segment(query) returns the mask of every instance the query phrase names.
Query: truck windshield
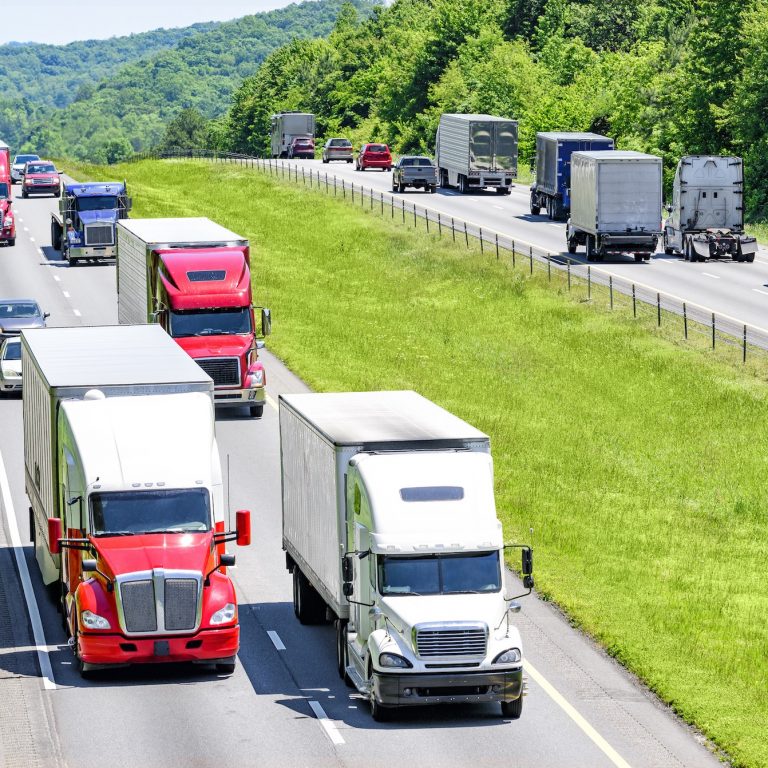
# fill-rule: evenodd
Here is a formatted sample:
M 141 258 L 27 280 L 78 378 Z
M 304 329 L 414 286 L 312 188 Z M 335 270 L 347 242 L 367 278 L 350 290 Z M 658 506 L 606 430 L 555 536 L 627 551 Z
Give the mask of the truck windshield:
M 247 334 L 252 332 L 251 313 L 249 308 L 225 308 L 227 309 L 206 310 L 170 311 L 170 333 L 173 338 L 213 335 Z
M 98 536 L 131 535 L 162 532 L 169 533 L 202 532 L 210 530 L 210 503 L 208 490 L 203 488 L 173 489 L 93 493 L 90 498 L 91 520 L 93 535 Z
M 414 556 L 378 556 L 378 572 L 379 588 L 382 595 L 413 595 L 491 593 L 501 591 L 501 577 L 499 553 L 495 551 L 463 554 L 437 554 Z
M 83 197 L 77 198 L 77 211 L 84 211 L 113 210 L 117 207 L 117 199 L 113 196 L 106 195 L 100 196 Z
M 9 197 L 9 187 L 7 183 L 3 182 L 0 185 L 0 199 L 5 199 Z

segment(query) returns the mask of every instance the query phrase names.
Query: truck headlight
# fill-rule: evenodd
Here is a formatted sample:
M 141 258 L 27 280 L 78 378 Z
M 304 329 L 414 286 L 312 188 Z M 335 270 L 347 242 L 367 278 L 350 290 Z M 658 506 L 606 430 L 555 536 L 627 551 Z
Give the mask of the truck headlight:
M 496 656 L 493 662 L 495 664 L 507 664 L 516 663 L 521 661 L 521 651 L 517 648 L 511 648 Z
M 235 620 L 236 612 L 236 608 L 235 604 L 229 603 L 222 608 L 215 612 L 210 619 L 210 624 L 215 625 L 230 623 Z
M 413 665 L 405 658 L 397 654 L 386 652 L 379 655 L 379 666 L 386 668 L 398 668 L 403 669 L 408 668 L 412 668 Z
M 105 630 L 111 628 L 110 622 L 105 618 L 96 614 L 89 610 L 84 610 L 81 615 L 81 621 L 84 627 L 93 630 Z
M 259 386 L 259 387 L 264 385 L 264 369 L 259 367 L 260 368 L 253 368 L 249 369 L 249 374 L 251 381 L 251 386 Z

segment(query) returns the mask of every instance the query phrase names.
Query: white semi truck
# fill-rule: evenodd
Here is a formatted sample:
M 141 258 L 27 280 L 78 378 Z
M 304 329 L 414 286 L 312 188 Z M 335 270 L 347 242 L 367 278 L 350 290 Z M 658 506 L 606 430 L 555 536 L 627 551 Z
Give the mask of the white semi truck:
M 25 486 L 30 502 L 30 531 L 43 581 L 50 586 L 62 611 L 79 670 L 84 676 L 101 667 L 143 663 L 185 661 L 215 664 L 220 672 L 232 673 L 240 642 L 235 589 L 225 570 L 235 560 L 224 548 L 237 534 L 225 531 L 222 474 L 214 433 L 213 382 L 157 325 L 42 329 L 22 333 Z M 237 515 L 238 544 L 248 544 L 251 518 L 245 510 Z
M 532 591 L 532 549 L 523 545 L 523 594 L 510 596 L 512 584 L 505 571 L 502 525 L 496 516 L 489 437 L 413 391 L 281 395 L 279 404 L 282 469 L 283 539 L 287 568 L 292 572 L 294 612 L 302 624 L 335 621 L 339 675 L 369 700 L 374 720 L 385 720 L 394 708 L 437 703 L 499 702 L 504 717 L 520 718 L 524 692 L 522 641 L 510 614 L 521 610 L 515 599 Z
M 669 217 L 664 223 L 663 245 L 666 254 L 681 253 L 690 262 L 726 258 L 741 262 L 753 262 L 757 251 L 757 240 L 744 232 L 744 196 L 743 163 L 741 158 L 732 156 L 686 156 L 679 161 L 673 183 L 672 204 L 666 207 Z

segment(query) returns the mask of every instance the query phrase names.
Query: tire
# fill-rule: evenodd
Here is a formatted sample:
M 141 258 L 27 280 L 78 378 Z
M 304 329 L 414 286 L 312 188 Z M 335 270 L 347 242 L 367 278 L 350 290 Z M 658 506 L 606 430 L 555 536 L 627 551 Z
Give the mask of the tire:
M 294 565 L 293 576 L 293 596 L 294 612 L 300 623 L 304 625 L 310 625 L 323 623 L 325 615 L 325 605 L 317 592 L 298 568 Z
M 62 244 L 62 234 L 61 230 L 57 224 L 52 221 L 51 224 L 51 244 L 54 249 L 60 252 Z
M 530 209 L 531 215 L 535 216 L 540 214 L 540 210 L 541 210 L 540 206 L 536 205 L 536 200 L 534 196 L 535 195 L 531 195 L 530 205 Z
M 250 416 L 254 418 L 260 418 L 263 416 L 264 404 L 260 404 L 258 405 L 253 405 L 249 407 Z
M 755 253 L 750 253 L 752 254 L 748 254 L 745 258 L 747 263 L 753 263 L 755 259 Z
M 348 665 L 348 652 L 346 638 L 346 633 L 348 622 L 347 620 L 337 619 L 335 623 L 336 627 L 336 647 L 337 669 L 340 677 L 349 688 L 355 688 L 354 684 L 348 675 L 346 669 Z
M 226 675 L 230 675 L 234 673 L 236 666 L 236 657 L 232 657 L 231 660 L 216 663 L 215 668 L 218 674 Z
M 346 162 L 349 164 L 350 164 L 354 161 L 352 159 L 348 159 Z
M 575 254 L 577 250 L 577 243 L 575 239 L 567 239 L 567 250 L 569 254 Z
M 73 651 L 75 659 L 75 666 L 77 671 L 81 678 L 88 680 L 93 679 L 94 675 L 94 670 L 86 666 L 79 655 L 77 650 L 78 644 L 78 634 L 79 636 L 76 626 L 73 635 Z
M 634 254 L 634 259 L 636 263 L 639 263 L 643 261 L 644 256 L 641 254 Z
M 552 212 L 552 199 L 549 197 L 547 197 L 546 204 L 546 212 L 547 216 L 551 221 L 553 217 Z
M 503 717 L 515 720 L 519 719 L 521 717 L 523 706 L 523 696 L 520 696 L 517 700 L 510 702 L 501 702 L 501 713 Z
M 596 259 L 595 250 L 593 242 L 593 237 L 587 233 L 586 238 L 586 245 L 585 243 L 586 255 L 587 261 L 593 261 Z
M 29 522 L 30 540 L 34 547 L 36 543 L 35 536 L 34 512 L 31 506 L 28 510 L 29 514 Z
M 459 175 L 459 190 L 461 194 L 467 194 L 468 190 L 467 178 L 463 175 Z
M 398 183 L 398 192 L 400 193 L 404 193 L 406 188 L 406 186 L 402 183 Z
M 429 188 L 429 193 L 431 194 L 435 194 L 437 190 L 437 186 L 435 185 L 430 185 Z
M 439 175 L 439 186 L 442 188 L 448 188 L 449 186 L 448 179 L 448 175 L 447 171 L 443 169 L 439 169 L 438 173 Z
M 10 247 L 15 246 L 16 240 L 15 236 L 14 238 L 7 239 L 7 245 Z
M 28 193 L 24 190 L 22 190 L 22 197 L 23 199 L 27 199 L 28 197 Z
M 374 721 L 381 723 L 384 722 L 389 722 L 392 718 L 393 711 L 392 708 L 379 704 L 376 700 L 374 695 L 372 695 L 370 701 L 371 715 Z
M 496 194 L 499 195 L 504 195 L 508 194 L 508 190 L 506 188 L 502 187 L 497 187 L 496 190 Z

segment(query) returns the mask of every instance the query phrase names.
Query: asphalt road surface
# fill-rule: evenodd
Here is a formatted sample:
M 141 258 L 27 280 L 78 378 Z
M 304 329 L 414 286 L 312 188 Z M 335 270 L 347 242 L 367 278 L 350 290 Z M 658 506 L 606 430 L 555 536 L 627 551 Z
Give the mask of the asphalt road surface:
M 225 678 L 204 667 L 142 667 L 105 672 L 96 680 L 83 681 L 76 673 L 59 617 L 41 582 L 29 542 L 28 507 L 24 486 L 20 397 L 0 398 L 0 763 L 4 766 L 84 766 L 99 763 L 115 768 L 231 766 L 290 767 L 425 765 L 560 768 L 654 768 L 719 766 L 719 761 L 703 746 L 703 740 L 680 722 L 629 675 L 536 596 L 525 598 L 518 621 L 525 644 L 528 691 L 521 720 L 503 720 L 496 705 L 406 709 L 395 723 L 374 723 L 366 702 L 346 688 L 336 673 L 333 627 L 302 627 L 292 613 L 290 581 L 281 549 L 278 420 L 274 404 L 280 392 L 306 391 L 307 387 L 268 352 L 264 354 L 270 401 L 260 421 L 224 411 L 217 416 L 217 434 L 223 462 L 230 457 L 231 509 L 248 508 L 253 512 L 253 545 L 236 551 L 239 565 L 232 572 L 239 594 L 242 645 L 235 674 Z M 67 266 L 49 246 L 49 215 L 57 201 L 46 198 L 15 201 L 19 232 L 15 248 L 0 248 L 0 297 L 34 297 L 50 315 L 49 325 L 64 326 L 116 323 L 115 267 L 107 264 Z M 617 265 L 617 269 L 662 275 L 705 287 L 704 269 L 749 291 L 756 280 L 768 281 L 768 269 L 763 262 L 752 265 Z M 475 196 L 458 201 L 451 195 L 432 195 L 433 205 L 462 206 L 500 227 L 519 220 L 525 198 L 516 192 L 509 198 Z M 562 242 L 562 228 L 522 217 L 520 227 L 548 232 L 541 243 L 557 249 Z M 387 174 L 364 173 L 366 184 L 389 180 Z

